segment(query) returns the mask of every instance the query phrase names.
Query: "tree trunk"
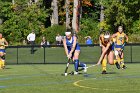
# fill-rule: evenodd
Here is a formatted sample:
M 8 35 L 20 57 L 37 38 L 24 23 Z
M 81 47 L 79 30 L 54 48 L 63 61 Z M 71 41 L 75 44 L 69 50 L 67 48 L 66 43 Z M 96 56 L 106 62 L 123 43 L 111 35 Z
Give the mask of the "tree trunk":
M 72 26 L 72 30 L 73 28 L 74 32 L 78 32 L 79 30 L 79 20 L 80 16 L 79 9 L 80 7 L 79 0 L 74 0 L 74 4 L 73 13 Z
M 52 0 L 51 6 L 53 11 L 52 13 L 51 22 L 51 26 L 56 25 L 54 24 L 58 24 L 58 4 L 57 6 L 58 1 L 56 0 Z
M 103 5 L 101 5 L 100 18 L 100 22 L 104 21 L 104 9 Z M 100 26 L 100 33 L 103 29 L 102 26 L 101 28 Z
M 67 0 L 65 1 L 66 11 L 66 29 L 70 28 L 70 17 L 69 13 L 70 13 L 69 7 L 70 3 L 69 0 Z
M 13 0 L 12 0 L 12 4 L 15 5 L 15 1 Z

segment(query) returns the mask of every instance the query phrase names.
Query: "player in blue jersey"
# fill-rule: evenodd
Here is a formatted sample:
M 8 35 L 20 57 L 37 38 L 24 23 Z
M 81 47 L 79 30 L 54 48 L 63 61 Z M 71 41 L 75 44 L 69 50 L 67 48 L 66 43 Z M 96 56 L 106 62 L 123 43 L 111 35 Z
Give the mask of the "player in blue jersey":
M 82 67 L 84 70 L 85 73 L 87 71 L 86 64 L 79 62 L 80 47 L 77 41 L 77 37 L 72 35 L 73 34 L 69 31 L 70 32 L 65 32 L 66 37 L 64 38 L 63 43 L 66 55 L 67 55 L 68 59 L 72 59 L 74 61 L 74 65 L 75 69 L 74 74 L 78 74 L 78 67 Z

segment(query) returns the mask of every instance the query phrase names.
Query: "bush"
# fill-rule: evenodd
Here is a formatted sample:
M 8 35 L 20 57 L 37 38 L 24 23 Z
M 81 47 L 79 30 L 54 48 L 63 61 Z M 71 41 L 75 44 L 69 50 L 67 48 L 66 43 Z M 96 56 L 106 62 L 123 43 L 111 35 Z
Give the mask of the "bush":
M 42 30 L 44 25 L 45 25 L 46 18 L 48 15 L 48 10 L 45 9 L 40 7 L 41 6 L 33 5 L 29 7 L 23 3 L 12 5 L 11 2 L 0 2 L 0 4 L 3 6 L 0 6 L 1 10 L 0 8 L 0 19 L 4 20 L 3 21 L 3 23 L 1 25 L 0 32 L 3 33 L 4 36 L 10 44 L 20 44 L 21 41 L 25 39 L 26 40 L 27 35 L 33 30 L 37 31 L 36 32 L 37 37 L 43 36 L 41 35 L 44 34 L 44 30 Z M 37 44 L 38 42 L 38 37 L 37 39 Z
M 129 40 L 129 43 L 140 43 L 140 34 L 132 34 L 128 36 Z
M 53 25 L 52 27 L 48 27 L 45 32 L 44 35 L 48 41 L 52 44 L 54 44 L 56 40 L 55 39 L 55 38 L 58 33 L 62 36 L 64 36 L 64 31 L 65 33 L 66 29 L 65 25 Z
M 139 34 L 140 34 L 140 19 L 138 20 L 134 22 L 133 21 L 133 25 L 131 29 L 132 32 L 130 33 Z
M 81 31 L 79 31 L 78 36 L 79 43 L 85 43 L 85 38 L 83 37 L 87 36 L 91 36 L 93 43 L 97 43 L 98 42 L 98 38 L 100 33 L 98 25 L 100 23 L 90 18 L 83 18 L 81 21 L 81 25 L 80 28 L 81 26 Z
M 138 20 L 134 22 L 133 21 L 133 25 L 131 29 L 131 32 L 129 32 L 129 42 L 138 43 L 140 43 L 140 19 Z

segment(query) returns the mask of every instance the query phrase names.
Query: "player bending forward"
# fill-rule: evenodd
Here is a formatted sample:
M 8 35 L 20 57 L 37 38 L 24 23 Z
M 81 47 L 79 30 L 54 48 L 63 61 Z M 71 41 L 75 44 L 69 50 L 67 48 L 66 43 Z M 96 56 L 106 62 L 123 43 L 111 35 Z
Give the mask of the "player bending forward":
M 75 69 L 74 74 L 78 74 L 78 67 L 82 67 L 84 70 L 85 73 L 87 71 L 86 64 L 79 62 L 80 48 L 80 47 L 77 41 L 77 37 L 72 35 L 73 34 L 69 31 L 70 32 L 65 32 L 66 37 L 64 38 L 63 43 L 66 55 L 67 55 L 68 59 L 72 59 L 74 61 L 74 65 Z
M 114 61 L 114 53 L 112 48 L 113 42 L 109 32 L 108 31 L 103 34 L 101 34 L 99 39 L 100 41 L 100 45 L 102 49 L 102 53 L 98 62 L 97 65 L 101 64 L 102 66 L 102 74 L 107 74 L 106 70 L 107 60 L 109 64 L 112 65 L 116 64 L 116 67 L 119 68 L 119 66 L 118 61 L 117 63 L 115 59 Z
M 0 69 L 4 69 L 5 67 L 5 54 L 6 56 L 5 50 L 5 46 L 8 46 L 8 43 L 5 38 L 4 39 L 1 33 L 0 34 Z

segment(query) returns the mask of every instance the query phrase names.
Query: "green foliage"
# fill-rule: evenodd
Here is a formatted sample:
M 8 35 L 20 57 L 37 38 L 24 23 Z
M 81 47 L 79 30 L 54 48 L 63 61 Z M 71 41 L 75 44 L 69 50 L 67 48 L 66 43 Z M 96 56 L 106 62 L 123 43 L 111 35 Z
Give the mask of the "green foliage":
M 105 1 L 102 3 L 105 7 L 105 20 L 107 24 L 107 26 L 108 24 L 110 28 L 107 29 L 114 32 L 115 29 L 113 29 L 119 25 L 123 25 L 125 27 L 127 34 L 130 31 L 133 21 L 139 18 L 139 14 L 138 13 L 140 12 L 138 12 L 140 8 L 139 3 L 140 5 L 140 1 L 138 0 L 124 0 L 126 1 L 122 0 L 108 0 L 110 1 Z
M 136 42 L 134 43 L 140 42 L 140 19 L 138 20 L 134 22 L 133 21 L 133 25 L 131 29 L 131 32 L 129 32 L 129 41 L 132 42 Z M 132 33 L 133 33 L 133 34 L 132 35 Z
M 91 36 L 93 42 L 96 43 L 98 42 L 99 32 L 98 23 L 100 23 L 94 20 L 95 19 L 87 18 L 83 18 L 81 21 L 81 27 L 80 25 L 81 29 L 81 30 L 78 34 L 78 38 L 80 43 L 85 43 L 85 38 L 83 37 L 87 36 Z
M 0 31 L 4 36 L 10 44 L 20 44 L 21 41 L 25 39 L 26 40 L 27 35 L 34 29 L 37 37 L 36 43 L 40 43 L 42 36 L 46 36 L 47 40 L 51 42 L 49 43 L 54 43 L 55 41 L 55 37 L 59 32 L 62 36 L 63 35 L 65 30 L 66 29 L 64 25 L 65 23 L 65 4 L 64 0 L 59 0 L 58 4 L 59 10 L 58 8 L 59 14 L 59 24 L 63 25 L 61 26 L 56 25 L 48 28 L 44 28 L 49 24 L 45 24 L 47 19 L 48 18 L 49 18 L 51 13 L 51 9 L 46 10 L 43 5 L 43 1 L 46 1 L 44 0 L 39 0 L 39 2 L 30 6 L 27 5 L 27 2 L 29 2 L 29 0 L 15 0 L 15 5 L 12 5 L 12 4 L 11 0 L 1 0 L 0 3 L 0 18 L 3 22 L 0 26 Z M 79 39 L 80 43 L 84 43 L 85 40 L 84 37 L 89 35 L 91 36 L 93 41 L 96 43 L 98 42 L 99 31 L 99 27 L 103 27 L 106 30 L 108 30 L 113 33 L 116 29 L 118 25 L 123 25 L 127 34 L 129 34 L 130 39 L 128 39 L 132 42 L 136 42 L 139 41 L 140 30 L 139 28 L 140 20 L 139 22 L 140 14 L 140 0 L 82 0 L 82 15 L 81 26 L 81 30 L 78 34 Z M 100 7 L 102 4 L 104 7 L 105 19 L 103 22 L 99 23 Z M 70 14 L 72 20 L 73 5 L 73 1 L 71 0 L 70 5 Z M 47 3 L 50 4 L 52 3 Z
M 24 3 L 17 4 L 13 5 L 12 4 L 8 2 L 0 2 L 1 3 L 2 3 L 2 6 L 0 8 L 3 8 L 0 11 L 1 14 L 0 19 L 1 17 L 3 21 L 4 19 L 4 23 L 0 26 L 2 26 L 1 31 L 4 35 L 5 36 L 6 36 L 7 41 L 11 43 L 12 44 L 16 42 L 20 42 L 24 39 L 26 39 L 27 35 L 33 30 L 35 30 L 35 32 L 37 36 L 40 36 L 45 33 L 44 32 L 43 27 L 45 24 L 44 25 L 47 16 L 48 16 L 47 10 L 43 9 L 45 8 L 40 8 L 40 6 L 36 5 L 35 4 L 30 6 L 24 5 Z
M 129 34 L 129 42 L 132 43 L 140 43 L 140 34 Z
M 140 19 L 134 22 L 133 23 L 132 30 L 131 28 L 132 32 L 132 33 L 136 34 L 140 34 Z
M 59 35 L 64 36 L 64 31 L 65 33 L 66 29 L 65 25 L 53 25 L 52 27 L 48 27 L 44 34 L 44 35 L 50 43 L 55 43 L 55 38 L 57 34 L 61 34 Z

